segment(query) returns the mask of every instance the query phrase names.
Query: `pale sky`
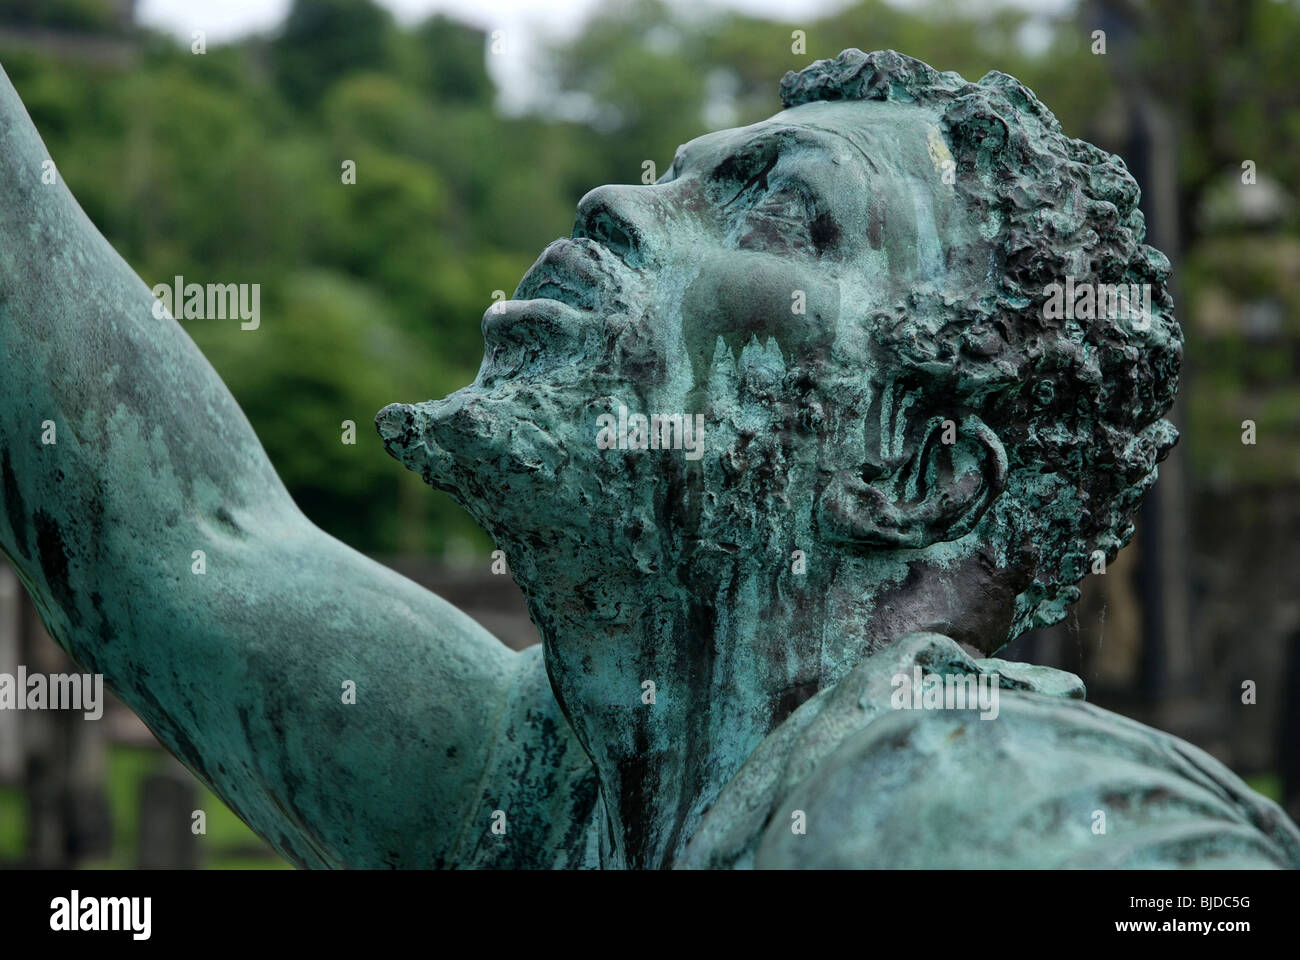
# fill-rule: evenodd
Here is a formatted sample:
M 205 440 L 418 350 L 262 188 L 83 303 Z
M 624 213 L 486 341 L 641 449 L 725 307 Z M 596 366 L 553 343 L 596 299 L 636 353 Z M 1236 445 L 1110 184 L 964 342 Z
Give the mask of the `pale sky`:
M 509 91 L 525 91 L 531 87 L 526 78 L 532 73 L 541 38 L 571 35 L 604 0 L 380 0 L 402 23 L 413 24 L 438 11 L 491 31 L 500 29 L 504 35 L 504 55 L 489 58 L 489 69 L 506 99 L 512 99 Z M 210 43 L 219 43 L 247 33 L 271 31 L 282 21 L 290 6 L 290 0 L 137 0 L 137 18 L 154 28 L 171 31 L 188 40 L 193 29 L 203 29 Z M 739 10 L 797 24 L 800 17 L 813 18 L 848 5 L 852 0 L 705 0 L 706 6 Z M 1058 15 L 1073 5 L 1073 0 L 1008 0 L 1012 4 L 1048 15 Z M 703 6 L 695 0 L 678 0 L 674 5 L 690 10 Z M 914 6 L 917 0 L 893 0 L 898 7 Z M 507 108 L 523 106 L 523 102 L 502 102 Z
M 379 0 L 403 22 L 413 23 L 438 10 L 490 29 L 541 29 L 562 34 L 573 30 L 594 9 L 600 5 L 600 0 L 435 0 Z M 203 28 L 211 40 L 220 41 L 248 32 L 272 28 L 284 18 L 291 0 L 138 0 L 138 17 L 145 23 L 187 35 L 191 29 Z M 846 5 L 846 0 L 715 0 L 716 5 L 775 17 L 810 16 Z

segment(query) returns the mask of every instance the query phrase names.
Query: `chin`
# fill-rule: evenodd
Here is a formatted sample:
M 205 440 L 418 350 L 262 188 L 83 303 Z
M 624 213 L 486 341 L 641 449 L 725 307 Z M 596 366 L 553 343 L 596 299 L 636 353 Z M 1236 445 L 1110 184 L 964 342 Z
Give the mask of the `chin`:
M 448 493 L 496 538 L 499 528 L 525 521 L 536 512 L 536 502 L 553 503 L 561 485 L 559 477 L 573 457 L 566 444 L 576 444 L 578 437 L 568 436 L 563 440 L 552 432 L 551 425 L 574 420 L 571 392 L 561 390 L 546 376 L 517 376 L 488 386 L 480 379 L 445 398 L 412 405 L 394 404 L 382 410 L 375 420 L 388 452 L 434 487 Z

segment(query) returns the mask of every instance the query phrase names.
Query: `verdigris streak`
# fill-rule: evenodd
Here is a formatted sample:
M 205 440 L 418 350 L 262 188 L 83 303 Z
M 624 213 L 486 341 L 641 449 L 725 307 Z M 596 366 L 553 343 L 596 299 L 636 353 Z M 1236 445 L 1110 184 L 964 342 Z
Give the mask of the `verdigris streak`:
M 1060 620 L 1095 556 L 1111 559 L 1132 534 L 1131 517 L 1177 435 L 1162 417 L 1173 401 L 1181 353 L 1164 256 L 1144 243 L 1137 186 L 1116 157 L 1067 136 L 1031 91 L 999 72 L 972 83 L 896 53 L 849 50 L 782 80 L 783 112 L 750 127 L 713 133 L 683 146 L 656 185 L 600 187 L 581 200 L 572 237 L 550 244 L 508 300 L 484 314 L 485 358 L 476 382 L 441 401 L 388 406 L 376 420 L 387 450 L 467 508 L 505 551 L 545 643 L 514 654 L 445 602 L 321 533 L 293 505 L 238 406 L 196 348 L 59 185 L 41 182 L 44 149 L 7 78 L 0 89 L 0 503 L 0 540 L 54 637 L 87 668 L 100 673 L 176 755 L 286 858 L 309 867 L 1300 866 L 1300 834 L 1281 811 L 1196 747 L 1087 704 L 1076 676 L 991 657 L 1024 629 Z M 961 688 L 997 694 L 989 709 L 946 709 Z M 1057 310 L 1047 291 L 1067 282 L 1092 298 Z M 1142 311 L 1115 311 L 1106 290 L 1141 290 Z M 207 574 L 191 574 L 192 551 L 205 551 Z M 43 422 L 57 423 L 57 444 L 39 442 Z

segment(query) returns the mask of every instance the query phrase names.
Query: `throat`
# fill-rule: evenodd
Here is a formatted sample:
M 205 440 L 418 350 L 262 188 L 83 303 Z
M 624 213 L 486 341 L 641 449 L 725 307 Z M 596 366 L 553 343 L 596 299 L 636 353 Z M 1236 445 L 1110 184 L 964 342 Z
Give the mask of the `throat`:
M 977 608 L 959 587 L 966 582 L 987 595 L 987 584 L 916 564 L 897 564 L 888 579 L 868 560 L 810 567 L 806 579 L 794 580 L 779 563 L 759 569 L 752 556 L 708 579 L 699 565 L 653 583 L 603 580 L 601 595 L 558 604 L 556 591 L 532 592 L 534 618 L 543 634 L 553 690 L 598 775 L 603 807 L 601 862 L 606 867 L 648 869 L 674 867 L 721 792 L 768 736 L 808 699 L 835 685 L 869 654 L 914 631 L 950 632 L 962 619 L 955 610 Z
M 583 703 L 581 711 L 568 711 L 598 774 L 607 830 L 602 838 L 601 859 L 605 867 L 647 869 L 671 867 L 690 840 L 704 815 L 759 744 L 805 701 L 837 678 L 825 669 L 820 631 L 754 620 L 724 622 L 710 610 L 699 608 L 673 620 L 677 629 L 671 637 L 657 635 L 659 619 L 652 616 L 610 644 L 602 644 L 559 673 L 557 687 L 563 704 Z M 552 649 L 565 650 L 565 643 L 547 643 Z

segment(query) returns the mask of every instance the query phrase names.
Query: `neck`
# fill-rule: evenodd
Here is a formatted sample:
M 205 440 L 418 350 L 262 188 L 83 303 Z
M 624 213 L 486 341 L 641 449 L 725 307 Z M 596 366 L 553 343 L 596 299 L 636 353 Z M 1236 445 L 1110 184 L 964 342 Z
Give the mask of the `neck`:
M 631 614 L 616 621 L 557 621 L 535 604 L 557 693 L 597 770 L 609 829 L 601 857 L 611 867 L 654 868 L 671 866 L 693 834 L 702 815 L 756 747 L 807 698 L 835 682 L 870 650 L 871 641 L 860 625 L 868 620 L 866 597 L 859 591 L 838 591 L 822 577 L 792 575 L 787 562 L 777 576 L 730 577 L 708 590 L 656 589 L 613 606 Z
M 967 605 L 971 588 L 984 595 L 988 587 L 950 569 L 940 573 L 927 566 L 900 564 L 892 575 L 864 581 L 861 566 L 842 562 L 825 576 L 792 574 L 787 562 L 777 575 L 730 576 L 707 592 L 657 589 L 614 605 L 636 613 L 618 621 L 564 621 L 549 615 L 548 604 L 535 604 L 556 691 L 598 773 L 608 829 L 602 840 L 602 860 L 605 867 L 660 868 L 672 866 L 718 795 L 760 743 L 809 697 L 835 683 L 874 649 L 916 630 L 954 634 L 952 603 Z
M 747 607 L 728 598 L 714 607 L 685 597 L 678 603 L 645 610 L 645 617 L 628 625 L 602 652 L 589 652 L 588 670 L 578 666 L 579 676 L 566 678 L 564 702 L 600 703 L 600 708 L 586 707 L 576 724 L 597 769 L 610 830 L 603 856 L 609 866 L 643 868 L 669 867 L 689 839 L 699 819 L 749 755 L 792 710 L 823 686 L 834 681 L 820 662 L 820 631 L 786 620 L 781 623 L 742 612 Z M 557 650 L 572 649 L 562 636 L 549 646 Z M 636 651 L 655 651 L 647 657 Z

